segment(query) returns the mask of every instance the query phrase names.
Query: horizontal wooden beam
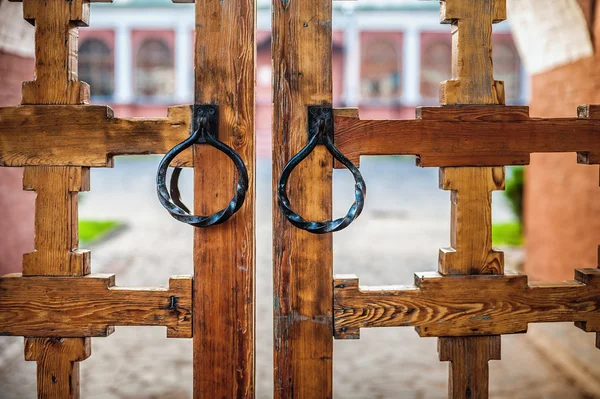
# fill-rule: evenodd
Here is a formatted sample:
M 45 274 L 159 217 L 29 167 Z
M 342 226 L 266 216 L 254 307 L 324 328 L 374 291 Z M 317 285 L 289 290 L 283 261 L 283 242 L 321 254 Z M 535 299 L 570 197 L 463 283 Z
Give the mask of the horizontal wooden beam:
M 336 278 L 334 282 L 334 334 L 337 339 L 357 339 L 361 328 L 414 326 L 421 337 L 448 337 L 509 334 L 526 332 L 528 323 L 547 322 L 577 322 L 578 326 L 589 332 L 600 332 L 600 269 L 577 269 L 576 280 L 562 283 L 528 283 L 527 276 L 514 272 L 496 276 L 472 275 L 445 277 L 435 272 L 415 274 L 415 286 L 391 287 L 359 287 L 359 280 L 353 276 Z
M 481 106 L 446 106 L 441 107 L 423 107 L 417 109 L 417 120 L 360 120 L 357 110 L 340 109 L 335 111 L 335 144 L 342 153 L 358 166 L 362 155 L 417 155 L 417 165 L 427 167 L 492 166 L 529 165 L 531 153 L 562 152 L 578 152 L 580 163 L 600 164 L 600 106 L 580 106 L 578 118 L 552 119 L 529 118 L 529 107 Z
M 113 167 L 113 156 L 131 155 L 164 154 L 190 135 L 190 124 L 192 112 L 190 106 L 177 106 L 168 108 L 168 118 L 141 119 L 133 118 L 128 119 L 116 118 L 111 107 L 86 105 L 37 106 L 0 107 L 0 166 L 71 166 L 94 167 Z M 192 166 L 191 150 L 187 150 L 173 162 L 173 166 Z
M 174 277 L 169 280 L 169 288 L 126 288 L 116 287 L 114 275 L 93 274 L 82 277 L 23 277 L 19 274 L 11 274 L 0 277 L 0 335 L 36 337 L 83 337 L 106 336 L 114 332 L 114 326 L 166 326 L 168 338 L 190 338 L 192 334 L 192 277 Z

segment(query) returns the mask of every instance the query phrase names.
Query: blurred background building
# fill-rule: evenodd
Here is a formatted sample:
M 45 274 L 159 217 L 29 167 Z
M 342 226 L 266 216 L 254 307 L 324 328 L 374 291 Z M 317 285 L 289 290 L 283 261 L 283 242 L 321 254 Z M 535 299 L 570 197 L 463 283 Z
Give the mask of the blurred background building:
M 439 6 L 438 2 L 399 0 L 395 1 L 334 2 L 333 34 L 334 96 L 336 106 L 361 107 L 361 115 L 367 118 L 413 118 L 415 106 L 437 104 L 439 83 L 451 76 L 451 38 L 448 25 L 439 25 Z M 117 0 L 112 4 L 94 4 L 90 26 L 80 30 L 79 79 L 91 84 L 92 101 L 111 105 L 118 116 L 164 116 L 167 104 L 190 103 L 193 98 L 193 63 L 194 17 L 193 6 L 188 4 L 175 5 L 166 0 Z M 257 42 L 257 128 L 259 156 L 269 156 L 271 128 L 271 82 L 270 1 L 260 0 L 259 4 Z M 526 104 L 528 82 L 507 23 L 496 26 L 494 37 L 494 61 L 496 78 L 505 81 L 509 104 Z
M 439 24 L 438 1 L 398 0 L 334 1 L 333 34 L 334 107 L 358 107 L 364 119 L 414 119 L 416 106 L 437 104 L 439 83 L 451 77 L 451 27 Z M 193 102 L 194 6 L 163 0 L 116 0 L 111 4 L 96 3 L 92 7 L 90 28 L 79 29 L 79 79 L 90 84 L 93 103 L 110 105 L 120 117 L 165 117 L 168 106 Z M 494 27 L 493 52 L 495 78 L 505 82 L 508 105 L 531 105 L 531 116 L 575 117 L 577 104 L 600 103 L 600 9 L 594 0 L 507 0 L 510 20 Z M 416 168 L 410 163 L 396 159 L 365 160 L 360 166 L 370 185 L 369 206 L 354 228 L 336 235 L 336 272 L 358 273 L 368 284 L 410 283 L 412 271 L 434 270 L 438 247 L 448 245 L 448 193 L 437 190 L 437 170 Z M 525 271 L 535 280 L 572 279 L 574 268 L 596 266 L 600 233 L 599 168 L 576 164 L 575 154 L 535 154 L 526 172 L 525 186 L 512 183 L 513 203 L 525 198 L 524 214 L 513 215 L 502 193 L 494 197 L 494 214 L 525 227 Z M 150 157 L 120 158 L 114 170 L 92 170 L 92 189 L 80 206 L 83 219 L 112 219 L 128 227 L 114 239 L 92 242 L 94 271 L 116 273 L 121 285 L 162 285 L 171 274 L 190 274 L 192 241 L 188 227 L 172 222 L 155 200 L 154 181 L 157 159 Z M 498 398 L 600 398 L 600 352 L 593 350 L 592 338 L 568 324 L 531 327 L 529 334 L 503 338 L 503 362 L 491 362 L 491 396 Z M 93 340 L 95 355 L 82 363 L 84 397 L 117 398 L 190 397 L 191 387 L 191 345 L 187 340 L 164 340 L 164 330 L 118 328 L 115 337 Z M 366 330 L 359 342 L 336 342 L 335 389 L 341 397 L 445 397 L 447 365 L 437 362 L 435 341 L 420 339 L 408 329 Z M 257 343 L 257 398 L 269 398 L 271 391 L 272 330 L 270 196 L 271 112 L 271 0 L 258 0 L 256 91 L 257 111 L 258 188 Z M 33 193 L 22 191 L 22 172 L 17 168 L 0 168 L 0 231 L 9 232 L 0 238 L 0 274 L 20 271 L 22 254 L 33 250 Z M 21 82 L 33 79 L 33 28 L 22 20 L 21 4 L 0 0 L 0 106 L 19 105 Z M 0 398 L 27 397 L 35 391 L 35 364 L 23 361 L 22 340 L 0 336 Z M 352 187 L 346 176 L 335 171 L 334 187 L 345 186 Z M 335 198 L 336 214 L 346 210 Z M 506 247 L 507 258 L 521 249 Z M 502 374 L 505 382 L 493 377 Z

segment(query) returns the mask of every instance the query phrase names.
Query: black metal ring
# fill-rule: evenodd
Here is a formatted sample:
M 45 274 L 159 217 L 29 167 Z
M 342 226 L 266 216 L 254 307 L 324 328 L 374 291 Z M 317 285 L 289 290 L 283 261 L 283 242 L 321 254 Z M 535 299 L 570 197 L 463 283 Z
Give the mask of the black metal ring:
M 160 162 L 157 174 L 157 192 L 160 203 L 177 220 L 198 227 L 207 227 L 224 223 L 234 215 L 243 205 L 248 187 L 248 175 L 246 167 L 240 156 L 230 147 L 216 139 L 210 132 L 210 124 L 207 116 L 202 116 L 198 121 L 198 126 L 190 137 L 170 150 Z M 236 167 L 238 175 L 238 181 L 234 197 L 226 208 L 210 216 L 198 216 L 191 214 L 190 210 L 181 202 L 178 184 L 181 168 L 175 168 L 171 178 L 169 192 L 166 186 L 166 180 L 167 170 L 170 164 L 177 155 L 194 144 L 207 144 L 222 152 L 230 158 Z
M 332 125 L 333 121 L 320 118 L 317 125 L 317 132 L 313 134 L 308 143 L 299 153 L 294 156 L 284 168 L 278 182 L 278 203 L 282 212 L 289 221 L 295 226 L 303 230 L 316 234 L 322 234 L 340 231 L 350 225 L 362 212 L 366 195 L 366 184 L 358 168 L 336 148 L 333 142 L 332 134 L 326 134 L 326 124 Z M 334 158 L 341 162 L 353 175 L 355 182 L 355 201 L 349 210 L 345 217 L 330 221 L 331 220 L 320 222 L 312 221 L 308 221 L 296 213 L 291 208 L 290 201 L 287 194 L 287 183 L 292 172 L 302 161 L 308 157 L 318 144 L 323 144 Z M 331 133 L 334 129 L 330 126 Z

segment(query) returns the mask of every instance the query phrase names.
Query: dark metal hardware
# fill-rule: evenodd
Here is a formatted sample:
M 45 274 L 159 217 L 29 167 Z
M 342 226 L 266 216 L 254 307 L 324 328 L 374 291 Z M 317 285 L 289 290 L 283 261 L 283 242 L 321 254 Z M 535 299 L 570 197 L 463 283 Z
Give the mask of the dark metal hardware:
M 333 109 L 329 106 L 308 106 L 308 132 L 309 140 L 306 146 L 292 158 L 283 170 L 278 183 L 278 205 L 285 216 L 294 226 L 315 234 L 324 234 L 339 231 L 350 225 L 362 212 L 366 195 L 366 184 L 358 168 L 335 147 L 334 140 Z M 333 157 L 343 164 L 353 175 L 355 182 L 355 201 L 344 218 L 320 222 L 308 221 L 293 211 L 287 193 L 287 184 L 292 171 L 320 144 L 324 145 Z
M 191 136 L 168 152 L 159 164 L 156 181 L 158 198 L 162 205 L 176 220 L 198 227 L 207 227 L 224 223 L 240 209 L 244 202 L 249 183 L 247 170 L 241 157 L 231 148 L 218 140 L 218 105 L 194 105 L 193 114 L 193 124 Z M 167 170 L 170 164 L 177 155 L 194 144 L 207 144 L 222 152 L 230 158 L 237 169 L 238 179 L 236 190 L 233 198 L 227 207 L 210 216 L 198 216 L 191 214 L 190 210 L 182 203 L 178 186 L 179 177 L 181 172 L 181 168 L 174 168 L 170 183 L 170 190 L 167 190 L 166 181 Z

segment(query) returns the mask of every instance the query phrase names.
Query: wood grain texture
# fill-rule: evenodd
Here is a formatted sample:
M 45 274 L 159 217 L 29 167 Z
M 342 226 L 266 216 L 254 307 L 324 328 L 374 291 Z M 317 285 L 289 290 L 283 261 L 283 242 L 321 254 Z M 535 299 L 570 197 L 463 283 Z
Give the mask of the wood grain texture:
M 273 256 L 274 290 L 274 397 L 278 399 L 305 398 L 332 398 L 332 357 L 333 353 L 332 302 L 333 261 L 332 256 L 332 235 L 316 235 L 297 229 L 288 222 L 277 206 L 277 197 L 273 199 L 273 211 L 274 251 Z M 278 179 L 285 165 L 307 142 L 307 106 L 332 103 L 332 0 L 272 0 L 273 21 L 272 46 L 274 79 L 273 150 L 273 192 L 277 191 Z M 332 216 L 332 157 L 320 145 L 294 172 L 290 180 L 288 193 L 294 209 L 309 220 L 330 220 Z
M 505 105 L 503 83 L 494 81 L 492 59 L 492 24 L 506 18 L 506 0 L 442 0 L 441 5 L 441 21 L 452 23 L 452 80 L 442 83 L 440 93 L 440 104 L 445 105 Z M 502 256 L 491 257 L 491 234 L 487 233 L 491 225 L 491 207 L 490 190 L 504 184 L 504 171 L 500 174 L 498 168 L 471 168 L 447 169 L 441 168 L 440 173 L 440 186 L 452 189 L 451 243 L 456 252 L 447 259 L 445 251 L 441 251 L 439 272 L 445 275 L 452 274 L 503 273 Z M 500 336 L 483 336 L 479 337 L 440 338 L 438 346 L 440 361 L 450 361 L 448 396 L 453 399 L 487 398 L 489 393 L 489 378 L 488 359 L 500 359 Z M 427 116 L 421 112 L 422 119 Z M 471 261 L 478 262 L 470 266 Z
M 417 165 L 425 167 L 529 165 L 531 153 L 568 152 L 578 152 L 580 163 L 600 164 L 600 118 L 593 118 L 595 106 L 581 106 L 578 118 L 542 119 L 529 117 L 529 107 L 490 106 L 461 106 L 423 107 L 417 109 L 417 120 L 360 120 L 358 114 L 344 110 L 336 110 L 335 123 L 335 145 L 357 166 L 362 155 L 417 155 Z
M 25 343 L 25 361 L 37 361 L 37 386 L 39 399 L 56 399 L 69 398 L 78 399 L 80 396 L 79 363 L 91 356 L 91 338 L 26 338 Z
M 547 283 L 528 283 L 527 276 L 512 271 L 503 276 L 492 276 L 478 275 L 449 277 L 433 272 L 415 274 L 415 286 L 359 287 L 359 279 L 353 276 L 336 278 L 334 282 L 334 329 L 336 338 L 349 339 L 359 338 L 359 328 L 414 326 L 421 337 L 450 337 L 476 335 L 495 335 L 521 333 L 526 332 L 529 323 L 564 322 L 576 322 L 584 330 L 590 332 L 600 331 L 600 269 L 581 269 L 575 271 L 575 280 L 551 284 Z
M 441 249 L 439 255 L 439 272 L 445 275 L 476 274 L 502 274 L 504 270 L 504 260 L 503 253 L 492 248 L 492 191 L 504 189 L 505 171 L 503 167 L 491 167 L 487 168 L 440 168 L 440 188 L 444 190 L 451 190 L 451 247 Z
M 506 0 L 441 0 L 441 22 L 452 24 L 452 79 L 442 83 L 440 87 L 440 104 L 444 105 L 485 104 L 504 104 L 505 95 L 503 82 L 494 80 L 493 75 L 492 50 L 492 24 L 506 19 Z
M 0 277 L 0 335 L 6 335 L 36 337 L 81 337 L 106 336 L 114 332 L 114 326 L 166 326 L 168 338 L 192 338 L 192 277 L 175 277 L 170 279 L 168 288 L 129 289 L 115 286 L 115 275 L 90 275 L 83 277 L 22 277 L 19 273 Z
M 75 106 L 49 106 L 37 105 L 0 108 L 0 166 L 60 166 L 113 167 L 113 156 L 129 155 L 164 154 L 176 145 L 189 137 L 191 126 L 191 106 L 169 107 L 167 118 L 141 119 L 129 119 L 115 118 L 113 110 L 106 106 L 87 105 Z M 192 150 L 187 150 L 173 162 L 173 166 L 192 166 Z
M 245 202 L 241 210 L 226 223 L 206 229 L 195 229 L 194 260 L 194 307 L 196 314 L 194 325 L 194 397 L 199 398 L 253 398 L 255 387 L 255 335 L 254 331 L 255 299 L 255 128 L 254 114 L 255 42 L 255 2 L 251 0 L 196 0 L 195 81 L 195 103 L 200 104 L 219 104 L 219 139 L 237 151 L 244 161 L 248 170 L 250 182 Z M 226 156 L 207 146 L 199 145 L 194 147 L 195 185 L 195 214 L 209 215 L 225 207 L 233 194 L 237 178 L 234 166 Z
M 23 275 L 37 275 L 68 276 L 89 274 L 89 252 L 78 250 L 77 192 L 89 189 L 89 169 L 70 167 L 66 168 L 44 167 L 37 169 L 26 167 L 24 174 L 24 186 L 37 191 L 35 222 L 35 253 L 25 255 L 23 263 Z M 77 80 L 77 48 L 78 26 L 87 25 L 89 18 L 89 0 L 23 0 L 23 17 L 35 25 L 35 81 L 24 83 L 22 93 L 22 104 L 51 105 L 65 105 L 84 104 L 89 102 L 89 86 Z M 60 338 L 56 340 L 25 338 L 26 359 L 35 359 L 37 363 L 38 398 L 79 398 L 79 367 L 77 362 L 85 359 L 89 354 L 90 338 Z
M 500 360 L 501 356 L 501 336 L 484 336 L 478 337 L 438 338 L 438 350 L 441 361 L 451 361 L 449 377 L 449 398 L 484 399 L 488 397 L 489 385 L 489 371 L 488 362 L 491 360 Z
M 46 1 L 32 0 L 23 0 L 23 17 L 35 27 L 35 81 L 23 83 L 22 104 L 84 104 L 89 103 L 89 84 L 78 81 L 78 27 L 87 26 L 89 22 L 90 8 L 89 0 L 50 0 Z
M 74 167 L 27 167 L 24 171 L 24 189 L 37 192 L 36 202 L 34 252 L 24 255 L 23 262 L 23 274 L 29 276 L 78 276 L 88 274 L 90 270 L 90 255 L 89 251 L 78 249 L 78 192 L 89 191 L 89 169 Z

